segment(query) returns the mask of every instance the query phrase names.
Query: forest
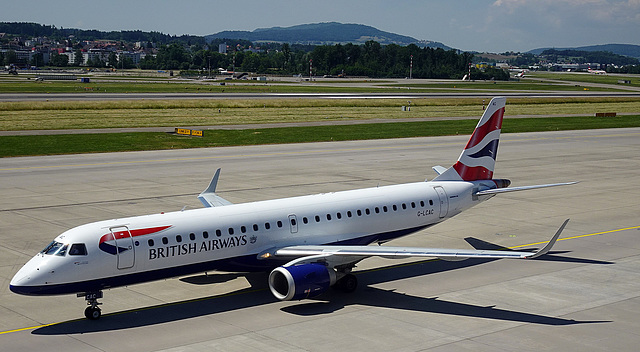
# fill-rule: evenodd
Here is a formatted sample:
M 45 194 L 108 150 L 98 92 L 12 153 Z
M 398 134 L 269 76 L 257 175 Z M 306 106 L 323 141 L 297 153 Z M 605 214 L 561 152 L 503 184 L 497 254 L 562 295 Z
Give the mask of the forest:
M 182 45 L 175 43 L 160 47 L 156 56 L 147 56 L 140 64 L 141 68 L 145 69 L 209 71 L 221 68 L 232 71 L 254 72 L 258 74 L 309 75 L 320 76 L 328 75 L 335 76 L 398 77 L 429 78 L 460 78 L 466 74 L 473 55 L 469 53 L 458 53 L 454 50 L 446 51 L 440 48 L 421 48 L 415 45 L 403 46 L 392 44 L 383 46 L 376 41 L 368 41 L 364 45 L 346 44 L 324 45 L 316 46 L 310 51 L 295 48 L 286 43 L 279 44 L 279 48 L 255 52 L 247 50 L 221 54 L 216 51 L 202 49 L 194 51 L 188 50 Z M 492 76 L 499 75 L 499 71 Z

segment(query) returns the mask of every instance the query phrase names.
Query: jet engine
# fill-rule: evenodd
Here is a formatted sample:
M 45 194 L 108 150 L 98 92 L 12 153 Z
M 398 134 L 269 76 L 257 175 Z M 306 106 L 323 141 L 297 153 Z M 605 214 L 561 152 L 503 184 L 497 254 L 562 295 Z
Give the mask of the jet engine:
M 273 295 L 280 300 L 286 301 L 291 300 L 300 300 L 316 296 L 324 292 L 336 282 L 336 271 L 321 264 L 302 264 L 300 265 L 286 266 L 281 266 L 274 269 L 269 276 L 269 286 Z

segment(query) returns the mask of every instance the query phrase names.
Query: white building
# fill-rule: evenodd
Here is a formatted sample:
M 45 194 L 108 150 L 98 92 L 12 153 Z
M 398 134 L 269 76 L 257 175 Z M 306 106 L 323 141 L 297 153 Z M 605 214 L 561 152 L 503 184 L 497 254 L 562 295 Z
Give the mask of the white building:
M 131 59 L 134 65 L 138 65 L 142 59 L 144 54 L 145 53 L 141 52 L 120 51 L 117 53 L 118 61 L 120 61 L 122 57 L 123 58 L 127 58 Z

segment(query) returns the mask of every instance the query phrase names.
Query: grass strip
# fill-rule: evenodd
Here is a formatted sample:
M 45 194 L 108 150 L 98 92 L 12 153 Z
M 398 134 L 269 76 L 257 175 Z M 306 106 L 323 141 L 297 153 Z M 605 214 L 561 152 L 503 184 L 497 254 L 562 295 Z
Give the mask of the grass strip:
M 219 125 L 367 119 L 383 119 L 443 117 L 476 117 L 482 114 L 483 99 L 476 98 L 458 99 L 428 99 L 411 99 L 411 111 L 402 111 L 401 106 L 408 105 L 408 101 L 400 99 L 293 99 L 173 100 L 164 101 L 150 100 L 139 101 L 35 102 L 0 102 L 0 130 L 7 131 L 51 129 L 77 129 L 143 127 L 207 126 Z M 506 115 L 557 115 L 561 114 L 592 115 L 597 112 L 640 113 L 640 98 L 509 98 Z
M 352 125 L 342 126 L 318 126 L 238 130 L 206 130 L 203 137 L 189 137 L 163 133 L 128 133 L 94 134 L 14 136 L 0 137 L 0 157 L 113 152 L 233 146 L 294 143 L 355 140 L 400 138 L 470 134 L 477 123 L 477 119 L 455 120 Z M 612 128 L 640 127 L 640 115 L 610 117 L 565 117 L 510 119 L 504 122 L 503 133 Z

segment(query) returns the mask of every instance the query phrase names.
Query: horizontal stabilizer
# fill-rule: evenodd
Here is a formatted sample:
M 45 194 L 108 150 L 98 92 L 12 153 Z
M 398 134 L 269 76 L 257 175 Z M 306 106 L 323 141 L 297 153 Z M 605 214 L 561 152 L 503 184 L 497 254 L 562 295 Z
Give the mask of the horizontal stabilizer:
M 198 197 L 198 198 L 202 203 L 205 207 L 215 207 L 220 206 L 231 205 L 232 203 L 223 198 L 219 196 L 215 193 L 216 188 L 221 169 L 219 168 L 216 172 L 209 185 Z
M 432 169 L 439 175 L 440 175 L 446 171 L 448 169 L 442 166 L 438 165 L 439 166 L 433 166 Z
M 489 195 L 517 191 L 545 188 L 559 186 L 578 184 L 578 180 L 573 182 L 559 183 L 539 185 L 526 186 L 501 188 L 485 190 L 474 193 L 474 196 Z

